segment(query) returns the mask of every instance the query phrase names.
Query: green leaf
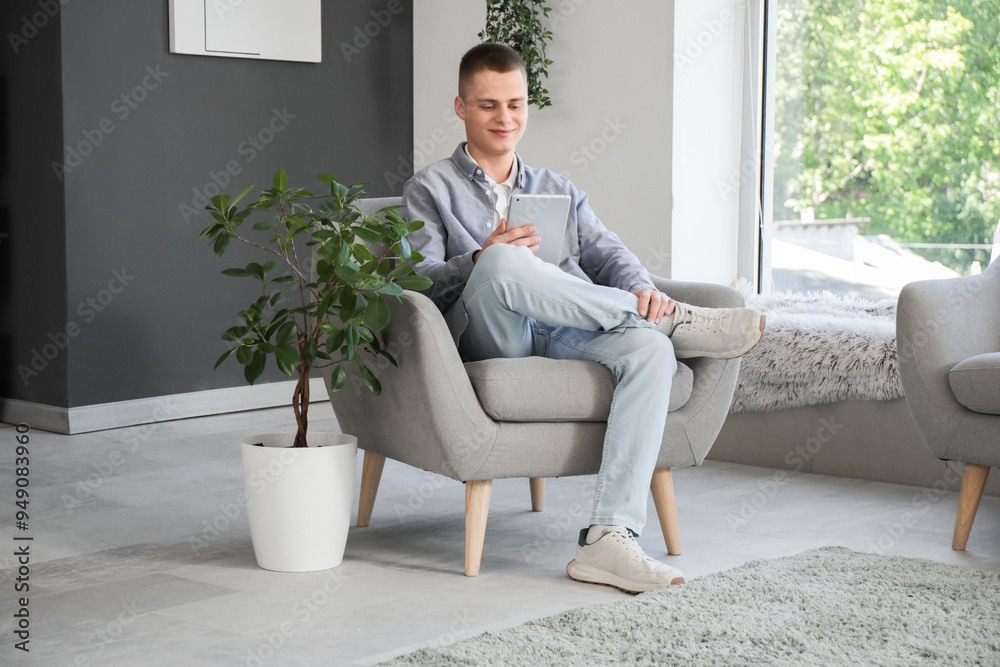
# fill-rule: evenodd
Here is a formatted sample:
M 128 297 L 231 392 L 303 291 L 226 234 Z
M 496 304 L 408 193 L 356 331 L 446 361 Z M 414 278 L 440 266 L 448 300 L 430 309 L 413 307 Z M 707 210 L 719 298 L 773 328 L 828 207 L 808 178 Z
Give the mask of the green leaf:
M 400 238 L 398 244 L 400 249 L 400 253 L 403 259 L 409 260 L 411 257 L 411 249 L 409 243 L 405 237 Z
M 378 233 L 362 227 L 358 227 L 353 230 L 357 236 L 367 242 L 380 245 L 384 243 L 383 237 Z
M 218 359 L 214 365 L 213 370 L 218 368 L 229 356 L 235 352 L 237 348 L 233 348 L 228 350 L 222 355 Z
M 415 220 L 409 223 L 408 232 L 411 233 L 420 229 L 424 227 L 425 223 L 419 220 Z
M 253 385 L 255 381 L 263 372 L 266 361 L 266 354 L 260 351 L 254 352 L 252 362 L 244 368 L 244 372 L 245 378 L 250 385 Z
M 254 187 L 252 184 L 245 189 L 231 202 L 234 207 L 239 201 L 243 199 L 245 195 L 249 193 Z
M 285 190 L 287 187 L 287 174 L 284 170 L 280 169 L 274 173 L 272 181 L 274 188 L 280 190 Z
M 360 341 L 360 334 L 359 327 L 352 325 L 347 328 L 346 339 L 346 345 L 352 349 L 357 347 Z
M 252 229 L 260 231 L 268 231 L 277 227 L 277 223 L 273 221 L 263 221 L 254 224 Z
M 297 327 L 294 321 L 288 321 L 281 326 L 277 333 L 275 341 L 277 345 L 288 345 L 297 338 Z
M 227 233 L 221 233 L 214 238 L 213 249 L 217 257 L 221 257 L 229 243 L 231 236 Z
M 346 383 L 346 371 L 342 364 L 338 364 L 334 369 L 331 376 L 331 391 L 338 391 L 344 387 Z
M 365 320 L 369 327 L 376 331 L 380 331 L 385 327 L 389 320 L 389 307 L 385 299 L 378 295 L 374 295 L 369 301 L 365 309 Z
M 306 346 L 304 362 L 309 366 L 312 366 L 320 352 L 317 342 L 314 338 L 310 338 Z
M 332 353 L 339 349 L 343 345 L 346 338 L 346 330 L 342 328 L 336 329 L 327 336 L 325 346 L 328 352 Z
M 405 276 L 397 280 L 397 283 L 405 289 L 416 291 L 420 291 L 428 289 L 432 284 L 430 277 L 413 274 L 414 275 Z
M 275 354 L 278 361 L 293 368 L 301 361 L 299 354 L 298 349 L 289 345 L 280 345 L 276 347 Z
M 363 262 L 369 261 L 375 259 L 375 258 L 371 251 L 364 244 L 356 244 L 352 246 L 352 252 L 357 259 Z
M 404 288 L 399 285 L 395 283 L 387 283 L 387 284 L 381 286 L 377 289 L 377 293 L 384 294 L 398 297 L 402 295 Z
M 362 283 L 365 277 L 357 271 L 345 265 L 339 265 L 333 268 L 336 276 L 349 283 Z
M 269 272 L 275 268 L 279 264 L 278 260 L 270 260 L 264 264 L 263 269 L 265 274 Z
M 245 346 L 241 346 L 236 349 L 236 356 L 238 361 L 243 365 L 249 365 L 252 361 L 254 352 L 252 348 Z
M 253 275 L 251 272 L 246 269 L 240 268 L 230 268 L 222 271 L 221 273 L 228 276 L 237 277 L 249 277 Z
M 378 380 L 370 370 L 365 365 L 360 365 L 359 369 L 364 382 L 371 393 L 377 396 L 381 394 L 382 390 L 381 385 Z

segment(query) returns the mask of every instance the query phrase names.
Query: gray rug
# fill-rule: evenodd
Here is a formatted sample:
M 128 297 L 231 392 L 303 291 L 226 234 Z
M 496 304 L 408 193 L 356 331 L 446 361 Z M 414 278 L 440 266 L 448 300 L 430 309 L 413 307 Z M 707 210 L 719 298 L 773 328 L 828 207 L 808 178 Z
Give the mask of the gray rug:
M 686 584 L 612 604 L 576 609 L 496 633 L 488 633 L 441 648 L 421 650 L 381 664 L 386 665 L 573 665 L 637 664 L 667 665 L 1000 665 L 1000 575 L 922 560 L 859 553 L 832 546 L 781 559 L 753 561 L 735 569 L 698 578 Z

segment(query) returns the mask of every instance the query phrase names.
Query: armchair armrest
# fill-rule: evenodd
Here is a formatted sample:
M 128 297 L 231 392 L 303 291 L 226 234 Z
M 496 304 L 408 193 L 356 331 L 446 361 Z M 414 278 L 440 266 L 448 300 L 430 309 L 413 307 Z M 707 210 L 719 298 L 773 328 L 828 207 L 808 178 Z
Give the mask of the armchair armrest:
M 740 307 L 745 304 L 744 298 L 737 290 L 717 284 L 671 280 L 650 274 L 650 277 L 656 288 L 673 299 L 696 306 L 717 308 Z
M 497 437 L 498 427 L 482 409 L 441 313 L 428 297 L 414 291 L 405 291 L 399 300 L 390 299 L 390 322 L 381 335 L 384 347 L 397 361 L 398 367 L 381 358 L 367 363 L 382 384 L 382 396 L 374 396 L 366 388 L 354 364 L 348 365 L 348 382 L 339 392 L 328 392 L 342 430 L 358 437 L 360 448 L 462 481 L 480 467 L 488 455 Z M 326 383 L 329 391 L 329 372 L 324 372 Z

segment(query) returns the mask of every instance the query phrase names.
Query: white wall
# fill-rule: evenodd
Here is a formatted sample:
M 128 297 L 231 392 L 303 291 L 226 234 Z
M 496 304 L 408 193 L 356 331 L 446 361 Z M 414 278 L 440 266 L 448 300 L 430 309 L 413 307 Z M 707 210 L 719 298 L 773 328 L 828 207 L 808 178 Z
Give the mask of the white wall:
M 741 39 L 745 0 L 702 0 L 698 2 L 675 2 L 675 27 L 673 82 L 674 105 L 673 124 L 673 218 L 672 237 L 673 253 L 672 278 L 731 284 L 737 276 L 739 187 L 754 187 L 754 166 L 740 170 L 741 131 L 739 114 L 743 104 L 742 61 L 747 49 Z
M 673 2 L 642 0 L 623 3 L 612 0 L 553 0 L 550 22 L 554 36 L 547 53 L 553 62 L 546 83 L 553 105 L 541 111 L 532 106 L 528 128 L 518 150 L 529 166 L 546 167 L 567 175 L 590 196 L 593 208 L 608 228 L 620 235 L 650 271 L 669 276 L 670 248 L 672 99 L 671 76 L 672 64 Z M 451 107 L 457 91 L 457 72 L 460 56 L 479 41 L 477 37 L 485 22 L 485 2 L 464 0 L 414 0 L 414 165 L 417 169 L 437 159 L 448 157 L 465 134 Z

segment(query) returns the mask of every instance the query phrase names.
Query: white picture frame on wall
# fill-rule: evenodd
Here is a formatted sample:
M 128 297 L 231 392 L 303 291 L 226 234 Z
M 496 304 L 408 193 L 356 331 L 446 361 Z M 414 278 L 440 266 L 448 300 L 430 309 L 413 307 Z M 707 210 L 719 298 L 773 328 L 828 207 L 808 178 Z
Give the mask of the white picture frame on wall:
M 223 57 L 248 58 L 318 63 L 322 61 L 321 30 L 321 0 L 169 0 L 170 53 Z

